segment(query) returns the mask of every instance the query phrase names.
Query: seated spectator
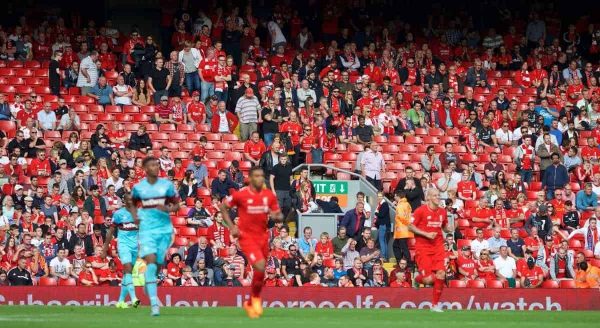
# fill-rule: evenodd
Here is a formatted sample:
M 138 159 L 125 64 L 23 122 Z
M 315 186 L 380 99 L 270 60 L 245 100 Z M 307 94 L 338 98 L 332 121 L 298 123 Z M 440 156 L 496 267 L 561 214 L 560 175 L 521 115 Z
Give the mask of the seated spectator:
M 37 119 L 39 128 L 43 131 L 52 131 L 56 129 L 58 121 L 55 112 L 53 111 L 49 102 L 45 102 L 42 110 L 37 113 Z
M 192 226 L 199 227 L 209 227 L 213 224 L 210 213 L 203 207 L 203 201 L 201 198 L 197 198 L 194 203 L 194 207 L 189 210 L 187 217 L 187 224 Z
M 579 211 L 593 211 L 597 207 L 598 203 L 598 195 L 593 192 L 591 183 L 586 183 L 584 189 L 577 192 L 576 197 L 576 209 Z
M 211 184 L 211 194 L 216 195 L 222 198 L 230 195 L 230 190 L 234 189 L 238 189 L 236 185 L 230 180 L 227 177 L 226 171 L 222 169 L 218 172 L 218 177 L 214 179 Z
M 520 284 L 522 288 L 538 288 L 542 283 L 544 279 L 544 274 L 543 269 L 536 265 L 536 261 L 533 257 L 529 257 L 526 262 L 526 266 L 522 266 L 520 270 Z
M 190 266 L 186 266 L 182 269 L 182 273 L 179 278 L 175 280 L 175 285 L 178 286 L 191 287 L 200 286 L 198 279 L 192 275 L 192 270 Z M 202 276 L 203 286 L 210 286 L 210 280 L 206 281 L 206 276 L 203 269 L 199 274 L 199 278 L 201 274 Z
M 435 151 L 434 146 L 429 146 L 428 145 L 426 154 L 422 155 L 421 160 L 421 164 L 426 172 L 434 173 L 435 172 L 441 172 L 442 168 L 441 167 L 441 163 L 439 159 L 438 155 L 435 154 Z
M 57 130 L 62 131 L 81 131 L 81 123 L 80 118 L 73 108 L 69 108 L 68 113 L 62 116 L 58 125 Z M 72 148 L 70 149 L 68 148 L 70 152 L 77 150 Z M 78 134 L 75 134 L 77 137 L 78 138 Z M 71 141 L 71 139 L 68 140 Z
M 138 106 L 147 106 L 151 104 L 152 102 L 151 92 L 147 87 L 146 82 L 144 79 L 140 79 L 135 88 L 132 99 L 131 100 L 132 104 Z
M 254 165 L 252 166 L 257 166 L 263 154 L 267 149 L 265 145 L 261 139 L 258 132 L 254 131 L 251 135 L 251 138 L 245 143 L 244 148 L 244 158 L 249 161 Z
M 167 278 L 171 279 L 174 281 L 178 280 L 182 275 L 182 270 L 186 267 L 184 263 L 182 262 L 181 261 L 181 255 L 177 253 L 176 253 L 172 255 L 170 260 L 167 266 Z M 190 271 L 191 273 L 191 269 L 190 267 Z
M 18 259 L 16 266 L 6 273 L 6 279 L 10 286 L 33 286 L 33 282 L 31 274 L 27 268 L 27 260 L 24 256 Z
M 97 103 L 104 106 L 107 105 L 113 105 L 115 104 L 114 100 L 113 89 L 108 85 L 105 77 L 100 77 L 96 86 L 95 85 L 87 95 L 97 100 Z
M 68 259 L 66 257 L 69 250 L 62 248 L 58 250 L 56 257 L 51 260 L 49 264 L 50 274 L 49 276 L 59 279 L 67 279 L 70 277 L 72 266 Z
M 456 261 L 457 263 L 458 275 L 458 279 L 465 281 L 471 280 L 475 280 L 478 278 L 476 265 L 476 261 L 473 256 L 470 246 L 463 246 L 461 250 L 461 255 L 459 255 Z
M 153 117 L 152 121 L 157 124 L 163 124 L 170 123 L 175 124 L 178 122 L 174 118 L 174 114 L 172 109 L 169 104 L 169 100 L 168 96 L 164 95 L 165 96 L 160 97 L 160 104 L 155 106 L 155 113 Z
M 117 78 L 117 84 L 112 88 L 112 92 L 114 96 L 114 105 L 131 105 L 133 96 L 133 88 L 126 84 L 123 76 L 120 74 Z
M 147 153 L 148 151 L 152 149 L 152 143 L 148 134 L 145 126 L 141 125 L 135 133 L 132 132 L 131 135 L 128 146 L 130 149 L 139 151 L 143 153 Z
M 197 263 L 198 259 L 204 259 L 205 266 L 212 269 L 214 265 L 214 259 L 213 252 L 212 248 L 208 245 L 208 241 L 206 237 L 202 236 L 198 238 L 198 242 L 189 247 L 185 261 L 185 265 L 189 266 L 193 268 L 197 268 L 198 264 Z
M 203 287 L 209 287 L 214 285 L 212 280 L 208 276 L 208 271 L 205 269 L 201 269 L 203 270 L 199 270 L 197 276 L 196 281 L 198 286 Z M 266 282 L 265 285 L 267 285 Z
M 99 283 L 98 278 L 90 262 L 86 262 L 84 266 L 84 269 L 79 273 L 78 280 L 80 285 L 85 286 L 97 286 Z

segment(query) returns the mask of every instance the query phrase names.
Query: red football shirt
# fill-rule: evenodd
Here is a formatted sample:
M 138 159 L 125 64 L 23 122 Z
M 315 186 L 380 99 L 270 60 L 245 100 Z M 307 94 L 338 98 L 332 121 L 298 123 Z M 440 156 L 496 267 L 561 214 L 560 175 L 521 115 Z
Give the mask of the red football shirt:
M 476 269 L 476 263 L 474 259 L 472 258 L 466 258 L 462 256 L 457 257 L 457 262 L 458 268 L 460 268 L 467 272 L 467 278 L 469 278 L 475 273 Z M 465 276 L 459 273 L 459 278 L 464 278 Z
M 206 117 L 206 107 L 203 103 L 199 102 L 193 102 L 188 105 L 187 109 L 188 113 L 191 117 L 191 119 L 195 122 L 203 123 L 205 121 Z
M 470 181 L 460 181 L 457 185 L 457 193 L 463 197 L 468 199 L 472 199 L 472 195 L 477 191 L 477 187 L 475 183 L 474 182 L 469 180 Z
M 543 271 L 540 267 L 536 265 L 533 269 L 528 269 L 530 268 L 526 265 L 522 267 L 521 275 L 524 277 L 529 279 L 532 285 L 536 285 L 539 281 L 539 277 L 541 274 L 542 278 L 544 275 Z
M 238 226 L 241 233 L 251 235 L 267 235 L 267 229 L 268 215 L 270 211 L 279 211 L 279 207 L 277 199 L 275 195 L 271 190 L 264 188 L 259 191 L 254 190 L 250 187 L 244 187 L 226 198 L 225 202 L 230 207 L 237 207 L 238 211 L 239 221 Z
M 447 213 L 445 209 L 440 207 L 435 210 L 431 209 L 428 205 L 421 205 L 413 214 L 414 218 L 413 225 L 424 232 L 436 232 L 437 234 L 433 240 L 431 240 L 422 236 L 415 234 L 415 245 L 417 249 L 436 250 L 443 252 L 444 237 L 441 229 L 448 224 Z
M 266 151 L 266 147 L 264 143 L 261 141 L 255 143 L 254 141 L 250 140 L 248 140 L 245 144 L 244 149 L 244 153 L 248 154 L 251 157 L 256 160 L 259 160 L 264 152 Z

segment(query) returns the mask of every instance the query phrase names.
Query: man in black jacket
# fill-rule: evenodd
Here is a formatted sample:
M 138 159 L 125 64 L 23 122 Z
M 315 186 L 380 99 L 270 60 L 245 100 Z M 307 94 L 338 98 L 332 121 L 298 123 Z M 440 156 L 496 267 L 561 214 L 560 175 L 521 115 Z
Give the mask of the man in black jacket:
M 413 211 L 420 206 L 422 201 L 424 198 L 423 190 L 421 185 L 420 180 L 415 177 L 414 170 L 412 167 L 408 166 L 405 170 L 406 177 L 401 179 L 398 183 L 394 191 L 395 194 L 400 190 L 404 190 L 406 193 L 406 197 Z
M 7 279 L 11 286 L 32 286 L 33 282 L 30 274 L 26 267 L 27 261 L 25 257 L 21 257 L 18 261 L 18 265 L 7 273 Z
M 529 235 L 533 226 L 538 229 L 538 235 L 541 239 L 545 239 L 549 235 L 551 236 L 553 225 L 551 220 L 548 214 L 548 206 L 544 204 L 539 206 L 537 213 L 532 214 L 527 220 L 525 224 L 525 229 Z
M 206 268 L 213 268 L 214 262 L 213 252 L 211 248 L 208 244 L 207 238 L 203 236 L 198 238 L 198 243 L 191 246 L 188 250 L 187 256 L 185 260 L 185 264 L 193 268 L 197 265 L 198 260 L 203 258 L 205 260 Z

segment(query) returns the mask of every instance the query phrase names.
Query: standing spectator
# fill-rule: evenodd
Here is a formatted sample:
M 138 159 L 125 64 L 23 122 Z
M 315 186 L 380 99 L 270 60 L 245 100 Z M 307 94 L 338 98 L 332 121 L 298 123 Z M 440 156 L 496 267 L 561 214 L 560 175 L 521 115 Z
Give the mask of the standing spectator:
M 76 86 L 81 88 L 81 95 L 85 96 L 89 93 L 93 87 L 97 85 L 98 79 L 98 71 L 97 67 L 96 62 L 98 58 L 98 54 L 96 51 L 92 51 L 89 56 L 85 57 L 81 62 Z
M 357 202 L 355 208 L 349 210 L 345 213 L 343 217 L 340 225 L 346 228 L 346 232 L 347 236 L 351 238 L 355 238 L 359 237 L 363 229 L 366 218 L 366 214 L 364 212 L 364 203 L 360 202 Z
M 560 154 L 555 152 L 551 156 L 552 164 L 545 169 L 542 181 L 542 188 L 545 188 L 546 192 L 546 196 L 548 200 L 554 199 L 554 191 L 557 189 L 562 189 L 569 181 L 569 175 L 567 169 L 561 162 L 561 158 Z
M 217 133 L 233 133 L 238 125 L 239 124 L 239 120 L 237 116 L 226 110 L 226 103 L 223 101 L 219 101 L 217 107 L 217 112 L 215 112 L 211 120 L 211 132 Z
M 383 190 L 382 175 L 385 174 L 385 162 L 382 155 L 378 144 L 374 142 L 370 144 L 370 148 L 363 156 L 361 162 L 361 172 L 362 176 L 378 190 L 381 191 Z
M 62 57 L 62 51 L 55 51 L 49 65 L 49 85 L 52 95 L 60 96 L 60 92 L 61 78 L 62 74 L 60 70 L 60 66 L 59 62 L 61 61 Z
M 535 150 L 531 144 L 532 140 L 530 135 L 524 135 L 522 138 L 523 142 L 515 151 L 514 156 L 514 160 L 517 166 L 517 170 L 519 173 L 523 182 L 529 184 L 532 178 L 532 172 L 534 164 L 535 158 Z
M 198 67 L 199 76 L 201 81 L 201 101 L 204 102 L 208 98 L 215 94 L 214 87 L 214 77 L 217 65 L 217 61 L 215 58 L 215 48 L 211 47 L 206 50 L 206 57 L 202 59 Z
M 240 98 L 237 103 L 235 107 L 235 112 L 239 118 L 240 126 L 240 137 L 241 141 L 245 141 L 249 139 L 251 132 L 257 131 L 258 116 L 261 106 L 251 87 L 245 90 L 245 96 Z
M 164 68 L 164 60 L 161 58 L 157 58 L 155 61 L 155 66 L 149 72 L 147 80 L 148 84 L 148 88 L 152 93 L 154 104 L 159 104 L 163 96 L 167 96 L 173 81 L 172 78 L 173 78 L 168 69 Z
M 537 147 L 536 152 L 537 156 L 540 157 L 540 178 L 543 182 L 545 174 L 544 173 L 547 168 L 553 164 L 552 156 L 553 154 L 557 154 L 559 157 L 559 163 L 562 158 L 562 153 L 559 148 L 555 143 L 551 142 L 551 137 L 548 133 L 544 133 L 542 139 L 543 137 L 543 142 Z
M 285 156 L 280 156 L 279 161 L 272 169 L 269 179 L 270 183 L 269 184 L 273 192 L 276 194 L 280 207 L 285 215 L 291 207 L 292 199 L 290 194 L 293 177 L 292 166 L 288 157 L 284 155 Z
M 102 197 L 100 197 L 100 193 L 99 186 L 93 185 L 89 187 L 90 194 L 87 198 L 84 203 L 84 209 L 89 213 L 93 220 L 93 224 L 95 225 L 104 223 L 107 213 L 107 209 L 106 200 Z
M 395 194 L 395 200 L 397 204 L 396 210 L 393 239 L 394 237 L 393 248 L 394 256 L 398 263 L 402 258 L 409 263 L 411 262 L 411 256 L 409 251 L 408 242 L 409 239 L 414 237 L 414 235 L 408 228 L 411 218 L 412 209 L 406 198 L 406 192 L 403 190 L 398 190 Z
M 180 97 L 182 92 L 182 86 L 184 82 L 185 78 L 185 69 L 184 64 L 180 62 L 177 50 L 170 53 L 170 60 L 163 65 L 168 70 L 171 77 L 172 81 L 168 90 L 168 97 Z
M 218 63 L 215 72 L 215 81 L 214 86 L 215 90 L 215 94 L 218 98 L 219 101 L 223 101 L 227 102 L 228 98 L 228 83 L 232 81 L 232 72 L 231 68 L 226 65 L 226 59 L 224 55 L 219 55 L 218 59 Z
M 202 55 L 198 49 L 192 47 L 191 41 L 185 41 L 183 50 L 180 51 L 178 55 L 178 61 L 182 63 L 184 67 L 186 89 L 187 88 L 190 95 L 195 91 L 200 92 L 201 89 L 199 73 L 198 72 L 198 68 L 202 59 Z

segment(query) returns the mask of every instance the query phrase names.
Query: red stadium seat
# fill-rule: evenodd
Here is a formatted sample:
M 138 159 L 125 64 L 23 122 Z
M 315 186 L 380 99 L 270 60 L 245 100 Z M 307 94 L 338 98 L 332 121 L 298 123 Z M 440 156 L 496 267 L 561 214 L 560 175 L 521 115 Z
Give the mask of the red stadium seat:
M 552 280 L 547 280 L 543 282 L 541 286 L 543 288 L 547 288 L 551 289 L 558 288 L 560 287 L 559 282 Z
M 183 227 L 178 229 L 178 234 L 184 237 L 188 237 L 192 236 L 192 237 L 196 236 L 196 229 L 192 227 Z
M 208 236 L 208 228 L 198 228 L 197 231 L 197 236 Z
M 486 286 L 487 288 L 496 289 L 500 289 L 505 287 L 503 282 L 498 280 L 491 280 L 486 282 Z
M 462 249 L 463 246 L 471 246 L 471 240 L 465 239 L 458 239 L 457 241 L 457 245 L 458 249 Z
M 182 247 L 187 247 L 189 244 L 188 238 L 184 237 L 176 237 L 174 243 L 175 246 Z
M 172 224 L 175 226 L 185 226 L 187 225 L 187 221 L 185 217 L 173 217 L 171 220 Z M 187 212 L 184 214 L 187 215 Z M 186 209 L 185 209 L 186 211 L 188 210 Z
M 480 280 L 469 280 L 467 283 L 467 287 L 470 288 L 485 288 L 485 282 Z
M 67 279 L 58 279 L 58 286 L 76 286 L 77 284 L 76 280 L 73 278 L 69 278 Z
M 560 283 L 560 288 L 576 288 L 575 281 L 573 280 L 561 280 Z
M 40 277 L 38 284 L 40 286 L 57 286 L 58 284 L 58 282 L 56 278 L 46 277 Z
M 450 280 L 449 283 L 449 287 L 452 288 L 466 288 L 467 286 L 466 282 L 465 282 L 461 280 Z

